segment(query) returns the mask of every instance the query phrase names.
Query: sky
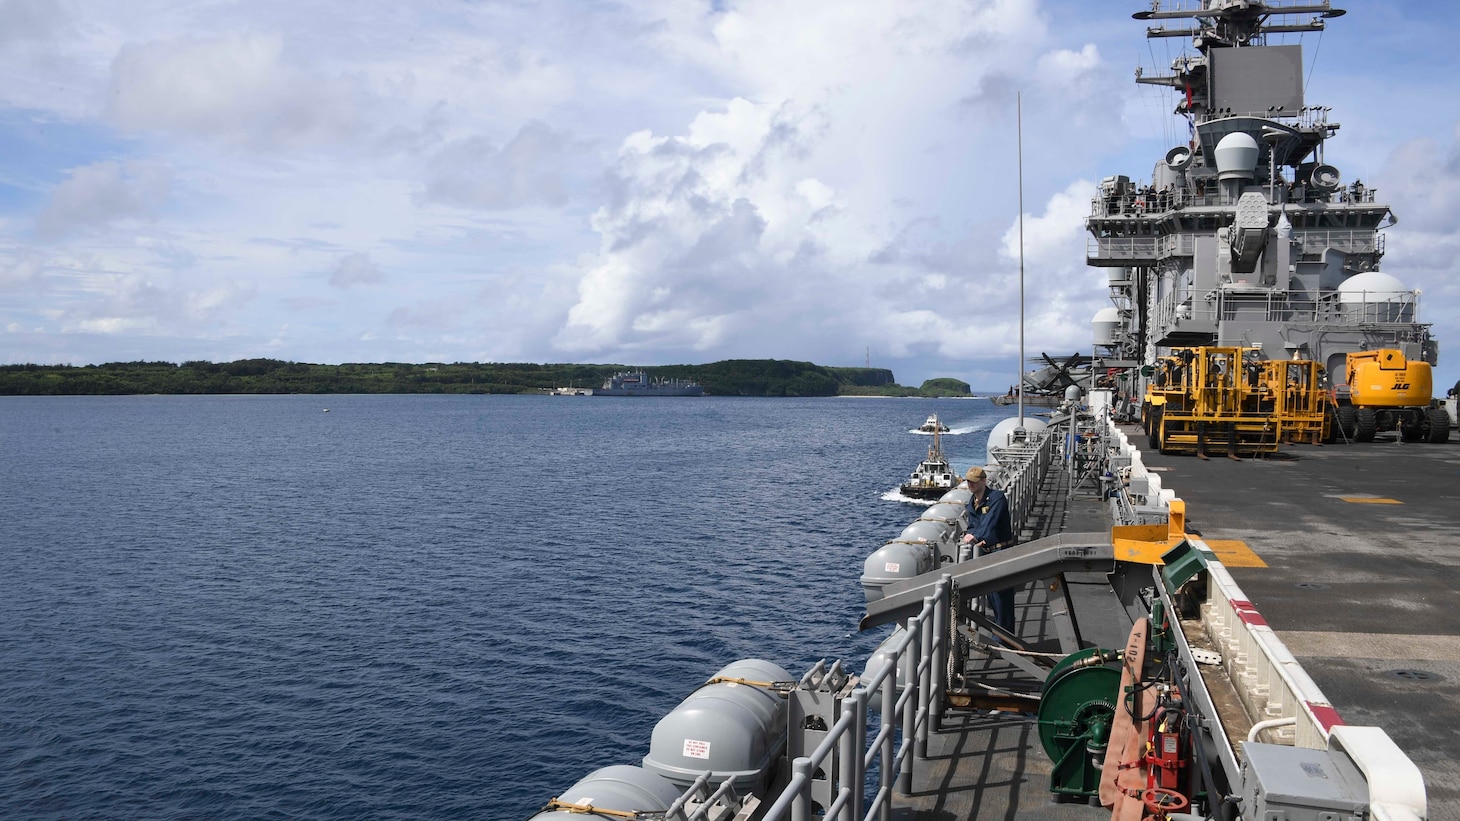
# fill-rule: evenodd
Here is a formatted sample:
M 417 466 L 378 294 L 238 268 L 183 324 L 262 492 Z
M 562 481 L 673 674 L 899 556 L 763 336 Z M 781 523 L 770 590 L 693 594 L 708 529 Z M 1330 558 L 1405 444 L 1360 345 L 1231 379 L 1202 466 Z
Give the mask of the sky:
M 762 357 L 891 369 L 902 385 L 945 376 L 997 390 L 1018 373 L 1021 209 L 1026 355 L 1089 352 L 1093 314 L 1110 304 L 1105 270 L 1086 267 L 1084 219 L 1101 176 L 1149 179 L 1154 162 L 1187 136 L 1171 91 L 1133 83 L 1134 69 L 1165 72 L 1188 41 L 1145 38 L 1141 0 L 682 0 L 338 1 L 312 0 L 0 0 L 0 363 L 71 364 L 271 358 L 302 362 L 608 362 L 644 366 Z M 1349 180 L 1362 179 L 1400 218 L 1386 233 L 1385 271 L 1422 292 L 1420 312 L 1441 343 L 1437 387 L 1460 379 L 1460 107 L 1454 102 L 1460 3 L 1339 0 L 1348 13 L 1322 33 L 1271 39 L 1304 44 L 1308 103 L 1328 105 L 1341 128 L 1325 156 Z

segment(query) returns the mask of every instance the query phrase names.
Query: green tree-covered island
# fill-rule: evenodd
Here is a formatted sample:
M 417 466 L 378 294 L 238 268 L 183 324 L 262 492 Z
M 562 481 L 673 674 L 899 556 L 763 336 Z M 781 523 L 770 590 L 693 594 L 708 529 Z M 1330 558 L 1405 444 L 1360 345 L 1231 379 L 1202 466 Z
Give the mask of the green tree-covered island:
M 931 379 L 916 388 L 898 385 L 889 369 L 821 366 L 813 363 L 781 360 L 728 360 L 701 365 L 681 365 L 638 368 L 619 364 L 443 363 L 349 363 L 337 365 L 308 364 L 270 359 L 249 359 L 230 362 L 122 362 L 80 366 L 23 364 L 0 366 L 0 395 L 242 394 L 332 394 L 405 393 L 531 394 L 560 387 L 597 388 L 614 373 L 641 369 L 649 378 L 692 380 L 704 386 L 706 395 L 794 397 L 837 396 L 969 396 L 969 384 L 950 378 Z

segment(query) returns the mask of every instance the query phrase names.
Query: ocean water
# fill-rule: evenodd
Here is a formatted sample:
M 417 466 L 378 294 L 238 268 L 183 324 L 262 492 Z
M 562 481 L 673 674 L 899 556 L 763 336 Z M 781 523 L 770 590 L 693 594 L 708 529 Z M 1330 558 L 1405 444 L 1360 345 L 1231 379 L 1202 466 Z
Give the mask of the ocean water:
M 933 412 L 953 428 L 943 447 L 958 470 L 983 461 L 988 429 L 1013 411 L 981 400 L 683 398 L 649 400 L 522 396 L 0 397 L 0 818 L 525 818 L 597 767 L 641 761 L 655 722 L 720 667 L 745 657 L 772 660 L 797 676 L 818 659 L 840 659 L 857 671 L 883 634 L 858 635 L 863 558 L 917 517 L 920 508 L 885 496 L 923 456 L 928 439 L 908 433 Z

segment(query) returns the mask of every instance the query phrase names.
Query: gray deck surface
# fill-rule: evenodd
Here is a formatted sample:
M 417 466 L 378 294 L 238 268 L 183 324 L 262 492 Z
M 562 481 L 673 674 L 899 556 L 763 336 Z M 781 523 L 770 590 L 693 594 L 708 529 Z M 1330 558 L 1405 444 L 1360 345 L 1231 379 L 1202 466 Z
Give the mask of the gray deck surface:
M 1039 740 L 1035 717 L 1021 714 L 948 712 L 942 732 L 930 735 L 928 760 L 915 763 L 913 795 L 897 797 L 893 818 L 947 821 L 954 819 L 1108 819 L 1109 810 L 1076 803 L 1054 803 L 1047 788 L 1051 764 Z M 1108 530 L 1111 522 L 1095 486 L 1086 486 L 1069 493 L 1069 477 L 1053 470 L 1019 539 L 1025 541 L 1065 532 L 1095 532 Z M 1067 577 L 1085 643 L 1109 647 L 1124 646 L 1130 625 L 1101 574 L 1080 574 Z M 1043 589 L 1031 584 L 1016 596 L 1016 616 L 1019 635 L 1056 650 L 1048 630 Z M 985 666 L 994 676 L 1001 670 L 995 662 Z
M 1163 456 L 1143 449 L 1143 459 L 1188 506 L 1188 528 L 1205 538 L 1244 541 L 1268 566 L 1228 570 L 1348 724 L 1381 726 L 1423 771 L 1432 819 L 1460 819 L 1460 492 L 1460 445 L 1401 444 L 1382 434 L 1375 444 L 1285 447 L 1274 459 L 1232 461 L 1222 457 Z M 897 797 L 897 819 L 1096 819 L 1110 816 L 1103 808 L 1053 802 L 1047 789 L 1050 764 L 1041 747 L 1032 715 L 950 713 L 943 729 L 929 740 L 929 760 L 916 763 L 913 795 Z M 1022 539 L 1062 532 L 1091 532 L 1109 527 L 1105 512 L 1096 494 L 1079 490 L 1069 499 L 1057 476 L 1044 490 L 1048 501 Z M 1086 643 L 1120 647 L 1129 626 L 1098 578 L 1070 579 Z M 1032 586 L 1018 596 L 1021 636 L 1045 639 L 1041 589 Z M 1133 442 L 1145 444 L 1138 427 L 1127 427 Z
M 1284 447 L 1278 459 L 1236 461 L 1214 456 L 1208 460 L 1143 452 L 1146 465 L 1161 468 L 1164 483 L 1188 502 L 1188 527 L 1209 539 L 1241 539 L 1269 566 L 1228 570 L 1348 724 L 1381 726 L 1424 774 L 1431 819 L 1460 819 L 1460 491 L 1460 440 L 1442 445 L 1399 443 L 1394 435 L 1369 444 Z M 1346 501 L 1365 497 L 1390 500 L 1399 504 Z M 1126 429 L 1140 443 L 1139 429 Z

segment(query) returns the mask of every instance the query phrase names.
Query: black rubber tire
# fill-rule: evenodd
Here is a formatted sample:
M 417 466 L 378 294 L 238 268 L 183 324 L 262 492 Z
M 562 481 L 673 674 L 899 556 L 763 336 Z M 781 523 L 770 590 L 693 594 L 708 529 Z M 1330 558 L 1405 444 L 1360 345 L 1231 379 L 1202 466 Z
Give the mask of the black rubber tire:
M 1340 405 L 1337 411 L 1337 416 L 1342 433 L 1342 438 L 1348 441 L 1352 441 L 1356 438 L 1357 428 L 1356 408 L 1348 405 Z
M 1427 411 L 1427 423 L 1428 427 L 1426 441 L 1432 444 L 1443 444 L 1449 441 L 1450 427 L 1449 415 L 1445 408 L 1439 407 L 1433 407 Z
M 1356 414 L 1356 428 L 1354 440 L 1358 442 L 1373 442 L 1377 431 L 1377 413 L 1371 408 L 1358 408 Z
M 1156 407 L 1151 409 L 1150 417 L 1148 423 L 1148 444 L 1150 448 L 1159 452 L 1161 448 L 1161 439 L 1162 413 L 1160 407 Z
M 1163 454 L 1168 454 L 1173 451 L 1167 447 L 1167 441 L 1169 434 L 1168 426 L 1166 422 L 1163 418 L 1157 420 L 1158 431 L 1159 435 L 1157 445 L 1158 451 Z

